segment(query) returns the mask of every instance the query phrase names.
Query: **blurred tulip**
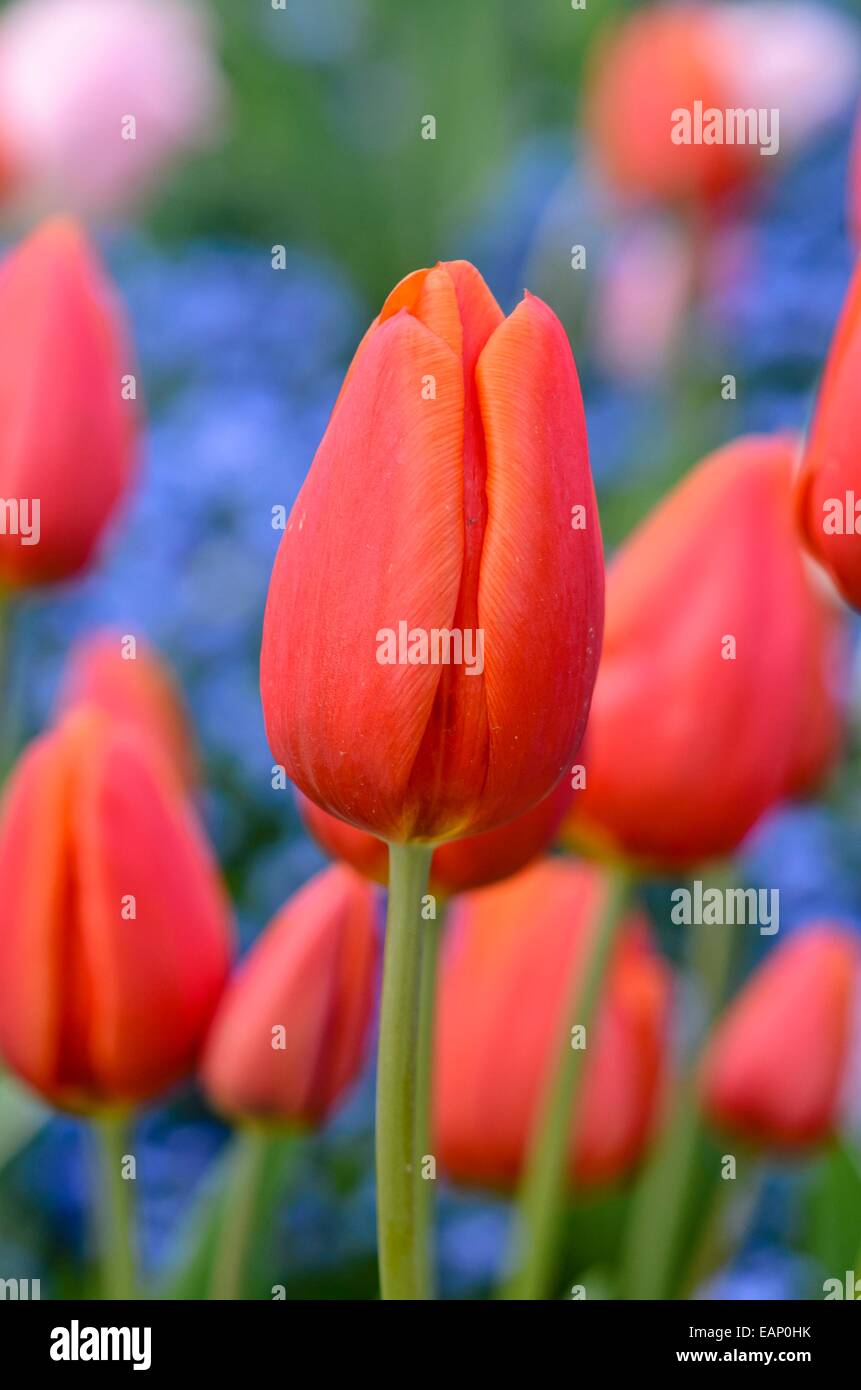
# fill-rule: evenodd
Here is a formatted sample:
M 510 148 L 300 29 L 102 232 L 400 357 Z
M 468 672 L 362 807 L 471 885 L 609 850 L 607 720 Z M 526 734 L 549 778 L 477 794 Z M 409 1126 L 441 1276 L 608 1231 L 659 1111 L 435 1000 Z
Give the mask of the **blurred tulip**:
M 544 1086 L 557 1059 L 574 980 L 584 971 L 607 883 L 598 869 L 564 860 L 543 860 L 507 882 L 461 898 L 453 905 L 442 965 L 435 1073 L 435 1150 L 443 1166 L 457 1180 L 509 1187 L 519 1176 Z M 610 1183 L 628 1172 L 641 1155 L 655 1117 L 665 1060 L 670 986 L 669 971 L 651 946 L 645 920 L 632 912 L 621 928 L 598 1012 L 595 1039 L 588 1047 L 580 1123 L 571 1144 L 570 1169 L 578 1184 Z
M 231 948 L 230 913 L 204 836 L 152 743 L 128 727 L 90 709 L 72 714 L 26 749 L 6 789 L 0 822 L 0 1048 L 10 1068 L 55 1104 L 82 1111 L 142 1100 L 164 1089 L 191 1069 L 226 978 Z
M 856 23 L 832 11 L 805 3 L 683 4 L 662 4 L 631 14 L 596 52 L 587 89 L 586 128 L 604 174 L 622 195 L 649 200 L 708 203 L 766 173 L 772 160 L 761 155 L 761 143 L 736 142 L 719 124 L 713 144 L 704 124 L 708 111 L 777 114 L 776 128 L 769 120 L 765 143 L 769 155 L 801 146 L 839 115 L 852 97 L 859 73 L 859 38 Z M 694 112 L 698 104 L 705 117 L 701 140 L 677 144 L 673 137 L 677 111 Z
M 189 149 L 211 143 L 220 128 L 224 96 L 223 82 L 214 58 L 207 13 L 193 0 L 20 0 L 0 16 L 0 140 L 14 190 L 25 209 L 70 209 L 93 215 L 114 212 L 140 200 L 168 163 Z
M 261 680 L 268 737 L 275 756 L 307 797 L 350 823 L 395 842 L 454 839 L 492 829 L 533 808 L 565 773 L 582 737 L 600 648 L 603 601 L 602 551 L 577 373 L 565 333 L 550 308 L 528 294 L 506 320 L 477 271 L 465 261 L 414 272 L 394 289 L 357 351 L 314 463 L 294 507 L 272 573 L 264 627 Z M 419 634 L 409 656 L 400 637 Z
M 723 66 L 709 5 L 671 5 L 636 11 L 596 50 L 587 91 L 586 131 L 605 176 L 625 195 L 658 200 L 710 199 L 746 181 L 765 161 L 755 147 L 733 144 L 673 143 L 673 113 L 681 109 L 692 112 L 696 103 L 723 111 L 736 105 L 731 82 Z
M 530 811 L 505 825 L 481 835 L 447 843 L 435 849 L 431 865 L 430 892 L 443 897 L 485 886 L 518 872 L 531 860 L 550 847 L 573 795 L 567 776 L 557 786 L 552 793 Z M 388 849 L 383 841 L 328 814 L 299 793 L 298 802 L 304 822 L 318 844 L 332 857 L 344 861 L 366 877 L 382 884 L 387 883 Z
M 861 609 L 861 453 L 856 445 L 861 424 L 861 394 L 857 388 L 861 371 L 861 265 L 857 266 L 832 342 L 819 390 L 818 399 L 797 482 L 797 498 L 800 521 L 807 546 L 832 577 L 846 600 Z
M 62 580 L 85 568 L 109 519 L 131 481 L 134 446 L 134 404 L 123 398 L 123 376 L 132 371 L 124 325 L 107 281 L 82 232 L 67 218 L 45 222 L 0 265 L 0 491 L 5 509 L 0 537 L 0 583 L 16 587 Z
M 214 1105 L 232 1118 L 321 1124 L 359 1073 L 364 1059 L 373 1009 L 379 950 L 376 930 L 374 889 L 346 867 L 336 865 L 318 874 L 285 904 L 252 948 L 221 1001 L 206 1047 L 202 1065 L 203 1083 Z
M 170 669 L 153 648 L 141 638 L 135 638 L 133 646 L 128 636 L 106 629 L 81 638 L 72 648 L 66 667 L 58 701 L 60 714 L 84 706 L 93 706 L 153 738 L 160 746 L 166 763 L 186 789 L 192 790 L 198 779 L 199 768 L 193 732 L 176 682 Z
M 837 1124 L 841 1088 L 848 1064 L 853 1002 L 858 978 L 859 952 L 851 933 L 827 922 L 806 927 L 776 949 L 746 984 L 720 1022 L 704 1056 L 701 1079 L 703 1105 L 713 1122 L 751 1140 L 790 1150 L 825 1140 Z
M 692 864 L 731 852 L 764 811 L 780 799 L 807 791 L 824 775 L 836 752 L 841 732 L 840 690 L 847 660 L 841 612 L 799 550 L 793 520 L 791 480 L 797 445 L 791 436 L 749 436 L 724 447 L 699 464 L 646 519 L 614 559 L 608 572 L 607 619 L 603 656 L 582 757 L 587 779 L 566 824 L 574 840 L 665 866 Z

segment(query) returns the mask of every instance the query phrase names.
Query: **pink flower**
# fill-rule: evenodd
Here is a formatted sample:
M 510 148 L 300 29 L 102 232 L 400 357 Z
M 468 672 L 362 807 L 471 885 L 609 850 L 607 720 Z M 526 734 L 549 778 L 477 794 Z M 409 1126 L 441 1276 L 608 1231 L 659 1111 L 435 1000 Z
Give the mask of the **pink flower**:
M 217 130 L 223 104 L 223 84 L 213 56 L 206 15 L 194 0 L 21 0 L 0 17 L 0 148 L 16 194 L 26 206 L 61 207 L 96 213 L 119 210 L 146 192 L 168 162 L 185 150 L 209 141 Z

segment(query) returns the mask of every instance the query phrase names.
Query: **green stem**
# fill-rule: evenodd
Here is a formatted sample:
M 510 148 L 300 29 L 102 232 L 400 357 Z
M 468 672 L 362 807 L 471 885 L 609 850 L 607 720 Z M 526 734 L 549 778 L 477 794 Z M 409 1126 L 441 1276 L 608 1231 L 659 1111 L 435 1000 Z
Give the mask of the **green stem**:
M 588 1043 L 617 930 L 631 886 L 625 870 L 618 866 L 609 873 L 606 895 L 596 927 L 585 971 L 574 983 L 561 1049 L 533 1136 L 521 1186 L 515 1220 L 513 1272 L 504 1292 L 507 1298 L 530 1300 L 546 1297 L 554 1275 L 559 1228 L 566 1197 L 566 1171 L 570 1136 L 579 1110 L 587 1048 L 574 1048 L 571 1030 L 582 1025 Z
M 737 924 L 710 925 L 701 923 L 691 925 L 690 955 L 693 974 L 699 981 L 705 1005 L 704 1031 L 710 1029 L 723 1008 L 729 995 L 743 940 L 745 928 Z M 706 867 L 701 876 L 705 889 L 717 888 L 725 894 L 737 885 L 733 863 L 724 861 Z
M 435 1297 L 433 1229 L 435 1208 L 435 1178 L 425 1178 L 422 1169 L 424 1159 L 431 1156 L 431 1109 L 433 1089 L 433 1063 L 434 1029 L 439 950 L 444 920 L 444 908 L 440 907 L 441 917 L 423 924 L 416 1095 L 416 1152 L 418 1157 L 417 1180 L 417 1260 L 420 1297 L 427 1299 Z
M 237 1300 L 242 1297 L 243 1279 L 249 1243 L 253 1230 L 267 1152 L 274 1135 L 260 1126 L 246 1125 L 237 1132 L 230 1176 L 222 1211 L 222 1218 L 214 1255 L 210 1297 L 215 1300 Z
M 695 1056 L 682 1080 L 671 1115 L 644 1168 L 633 1197 L 623 1260 L 623 1285 L 625 1298 L 666 1300 L 675 1296 L 693 1253 L 697 1222 L 702 1219 L 722 1180 L 716 1172 L 710 1173 L 702 1167 L 716 1161 L 707 1146 L 706 1131 L 697 1095 L 696 1078 L 702 1047 L 729 995 L 744 929 L 740 925 L 691 925 L 690 951 L 692 972 L 699 981 L 705 1007 L 701 1032 L 694 1045 Z M 732 864 L 711 865 L 702 876 L 707 885 L 725 890 L 734 884 Z
M 99 1169 L 100 1181 L 96 1201 L 99 1218 L 102 1279 L 102 1298 L 128 1300 L 135 1297 L 135 1279 L 132 1226 L 132 1180 L 123 1176 L 124 1159 L 129 1152 L 129 1115 L 125 1112 L 116 1112 L 100 1117 L 96 1122 L 98 1133 L 100 1162 Z
M 388 1300 L 418 1300 L 422 1294 L 418 1265 L 420 1211 L 417 1199 L 416 1107 L 422 940 L 421 900 L 428 882 L 432 849 L 427 845 L 389 845 L 389 887 L 377 1076 L 376 1128 L 377 1216 L 381 1297 Z

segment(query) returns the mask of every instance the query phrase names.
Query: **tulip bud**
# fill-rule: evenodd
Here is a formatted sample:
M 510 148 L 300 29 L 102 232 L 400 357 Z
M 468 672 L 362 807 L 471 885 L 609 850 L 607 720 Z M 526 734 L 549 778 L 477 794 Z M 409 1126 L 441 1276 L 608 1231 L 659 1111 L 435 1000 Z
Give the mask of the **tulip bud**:
M 757 149 L 733 142 L 696 140 L 693 128 L 687 141 L 675 113 L 699 110 L 725 110 L 737 105 L 721 34 L 716 30 L 713 7 L 695 5 L 658 7 L 635 13 L 597 50 L 587 88 L 586 121 L 591 147 L 609 180 L 625 194 L 658 199 L 710 199 L 743 182 L 762 164 Z
M 858 977 L 859 951 L 850 932 L 828 923 L 818 923 L 799 932 L 774 951 L 743 988 L 717 1026 L 702 1063 L 701 1090 L 705 1111 L 714 1123 L 751 1140 L 779 1148 L 792 1149 L 826 1140 L 837 1122 L 841 1088 L 848 1061 L 853 999 Z
M 559 783 L 552 793 L 530 811 L 505 825 L 480 835 L 446 843 L 434 850 L 430 874 L 430 892 L 443 897 L 483 887 L 517 873 L 536 856 L 549 848 L 573 796 L 567 777 Z M 344 861 L 366 877 L 383 885 L 387 881 L 388 849 L 383 841 L 328 814 L 298 793 L 298 803 L 305 825 L 318 844 L 332 857 Z
M 124 379 L 132 370 L 124 324 L 109 285 L 82 231 L 68 218 L 46 221 L 0 265 L 0 466 L 0 497 L 4 511 L 0 537 L 0 582 L 16 588 L 62 580 L 84 569 L 133 472 L 134 406 L 124 395 Z
M 375 921 L 374 890 L 348 868 L 335 865 L 314 877 L 279 911 L 240 966 L 219 1007 L 205 1049 L 202 1065 L 203 1084 L 215 1107 L 232 1117 L 321 1125 L 359 1073 L 364 1059 L 373 1007 L 379 950 Z
M 558 1058 L 573 988 L 585 968 L 607 882 L 597 868 L 557 859 L 541 861 L 504 883 L 459 898 L 452 907 L 441 972 L 435 1065 L 435 1152 L 452 1178 L 508 1188 L 518 1180 L 545 1087 Z M 631 912 L 621 928 L 595 1021 L 587 1038 L 572 1037 L 572 1046 L 587 1046 L 581 1110 L 571 1138 L 569 1171 L 579 1184 L 608 1183 L 627 1173 L 640 1157 L 655 1118 L 665 1060 L 670 984 L 668 970 L 651 946 L 645 919 Z
M 768 172 L 781 150 L 797 150 L 843 113 L 857 87 L 859 60 L 858 30 L 848 17 L 826 7 L 771 0 L 767 3 L 659 3 L 631 14 L 595 52 L 587 105 L 588 142 L 609 180 L 624 194 L 681 203 L 709 202 Z
M 174 675 L 152 646 L 140 638 L 132 639 L 117 632 L 102 630 L 80 639 L 72 649 L 67 664 L 58 701 L 60 714 L 90 704 L 154 739 L 161 749 L 166 762 L 187 790 L 193 789 L 198 779 L 199 768 L 193 732 Z
M 11 1069 L 56 1105 L 83 1110 L 139 1101 L 159 1092 L 191 1070 L 227 974 L 231 943 L 228 908 L 208 846 L 188 806 L 150 739 L 90 708 L 73 713 L 26 749 L 6 788 L 0 822 L 0 1050 Z
M 600 647 L 603 597 L 602 552 L 576 367 L 562 326 L 548 307 L 529 294 L 506 319 L 476 270 L 463 261 L 415 272 L 395 287 L 356 353 L 317 455 L 291 514 L 274 566 L 264 622 L 261 685 L 267 732 L 274 755 L 305 795 L 325 810 L 388 841 L 443 840 L 480 834 L 527 812 L 547 794 L 566 771 L 582 737 Z
M 583 754 L 586 781 L 566 825 L 573 838 L 665 866 L 691 864 L 731 852 L 766 809 L 782 798 L 805 791 L 823 777 L 838 747 L 841 723 L 839 689 L 847 658 L 841 613 L 798 547 L 792 512 L 793 438 L 777 436 L 741 438 L 702 461 L 657 507 L 616 556 L 608 573 L 607 622 L 603 654 Z
M 843 596 L 856 608 L 861 608 L 861 459 L 856 443 L 861 425 L 861 401 L 857 385 L 861 371 L 861 266 L 857 267 L 831 346 L 820 386 L 815 413 L 797 481 L 796 496 L 801 527 L 809 550 L 830 574 Z

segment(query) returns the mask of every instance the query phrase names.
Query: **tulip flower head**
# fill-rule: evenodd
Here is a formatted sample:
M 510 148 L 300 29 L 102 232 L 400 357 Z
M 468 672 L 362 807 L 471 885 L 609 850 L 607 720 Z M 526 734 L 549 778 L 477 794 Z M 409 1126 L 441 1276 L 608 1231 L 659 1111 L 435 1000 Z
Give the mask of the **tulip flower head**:
M 83 570 L 132 477 L 134 445 L 134 403 L 123 396 L 132 367 L 123 323 L 107 281 L 81 230 L 70 220 L 61 218 L 44 223 L 0 264 L 0 490 L 3 512 L 0 534 L 0 583 L 14 588 L 63 580 Z
M 520 1174 L 543 1092 L 557 1059 L 573 986 L 587 963 L 596 920 L 608 885 L 599 869 L 565 860 L 542 860 L 508 881 L 458 899 L 451 909 L 441 972 L 435 1067 L 435 1151 L 447 1172 L 456 1180 L 505 1188 L 514 1186 Z M 632 912 L 622 926 L 588 1047 L 580 1116 L 571 1135 L 569 1171 L 579 1184 L 609 1183 L 623 1176 L 638 1161 L 653 1125 L 664 1071 L 670 987 L 668 970 L 651 945 L 645 920 Z
M 719 1024 L 702 1063 L 701 1090 L 704 1108 L 714 1123 L 755 1142 L 781 1149 L 792 1150 L 826 1140 L 838 1121 L 842 1086 L 847 1069 L 854 999 L 858 985 L 859 957 L 857 943 L 849 931 L 829 923 L 817 923 L 801 930 L 772 953 L 738 995 Z
M 861 369 L 861 264 L 855 272 L 829 352 L 818 395 L 816 409 L 797 482 L 797 502 L 802 531 L 809 550 L 830 574 L 843 596 L 856 608 L 861 608 L 861 459 L 856 443 L 861 425 L 861 397 L 857 386 Z
M 90 704 L 154 739 L 161 749 L 167 763 L 184 787 L 192 790 L 198 779 L 198 763 L 192 728 L 173 674 L 155 650 L 141 638 L 102 629 L 75 643 L 68 660 L 58 702 L 60 713 Z
M 791 436 L 741 438 L 705 459 L 664 499 L 621 549 L 609 569 L 604 650 L 583 753 L 585 788 L 577 795 L 567 827 L 574 839 L 661 866 L 685 866 L 730 853 L 763 813 L 778 800 L 807 791 L 823 777 L 838 747 L 841 725 L 840 687 L 847 655 L 840 611 L 798 547 L 792 504 L 792 476 L 797 445 Z
M 439 842 L 489 830 L 526 812 L 547 794 L 566 771 L 582 737 L 600 647 L 603 598 L 602 554 L 577 373 L 565 333 L 550 308 L 529 294 L 506 319 L 476 269 L 463 261 L 412 273 L 393 290 L 356 353 L 311 469 L 293 509 L 273 568 L 264 625 L 260 688 L 272 752 L 304 794 L 324 809 L 386 840 Z
M 203 1083 L 214 1105 L 229 1116 L 258 1121 L 315 1125 L 324 1121 L 357 1076 L 364 1060 L 373 1008 L 379 951 L 375 920 L 374 889 L 350 869 L 335 865 L 316 876 L 283 907 L 250 951 L 224 995 L 207 1042 L 202 1065 Z
M 430 874 L 430 892 L 442 897 L 483 887 L 517 873 L 531 860 L 550 847 L 573 795 L 568 779 L 564 777 L 551 794 L 525 815 L 484 834 L 442 844 L 434 851 Z M 344 861 L 366 877 L 383 885 L 387 881 L 388 849 L 383 841 L 330 815 L 299 794 L 299 808 L 306 826 L 319 845 L 332 857 Z
M 724 110 L 734 105 L 731 88 L 719 60 L 708 6 L 660 6 L 635 13 L 606 43 L 594 66 L 588 91 L 587 123 L 598 158 L 613 184 L 629 195 L 661 199 L 711 198 L 745 181 L 755 169 L 754 151 L 740 144 L 689 142 L 678 144 L 672 138 L 674 111 L 694 111 L 696 101 L 705 109 Z
M 9 1067 L 53 1103 L 77 1111 L 138 1102 L 157 1093 L 191 1071 L 226 977 L 231 950 L 229 912 L 213 859 L 194 817 L 154 744 L 128 726 L 90 708 L 72 713 L 26 749 L 6 788 L 0 823 L 0 1051 Z
M 636 10 L 597 48 L 587 89 L 586 124 L 601 170 L 614 189 L 627 198 L 715 208 L 718 201 L 767 173 L 781 149 L 798 149 L 840 114 L 856 88 L 859 69 L 859 46 L 856 26 L 837 12 L 805 3 L 706 3 L 696 0 L 692 3 L 663 3 Z

